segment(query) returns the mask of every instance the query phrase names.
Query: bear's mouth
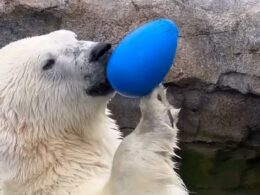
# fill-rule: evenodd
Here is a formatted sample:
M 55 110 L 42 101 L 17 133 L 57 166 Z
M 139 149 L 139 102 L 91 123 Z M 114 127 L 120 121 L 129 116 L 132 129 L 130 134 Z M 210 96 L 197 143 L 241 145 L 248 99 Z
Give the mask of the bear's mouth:
M 115 91 L 113 89 L 111 86 L 107 80 L 107 78 L 105 82 L 102 82 L 92 87 L 89 87 L 91 88 L 85 90 L 86 94 L 92 96 L 104 96 L 109 94 Z

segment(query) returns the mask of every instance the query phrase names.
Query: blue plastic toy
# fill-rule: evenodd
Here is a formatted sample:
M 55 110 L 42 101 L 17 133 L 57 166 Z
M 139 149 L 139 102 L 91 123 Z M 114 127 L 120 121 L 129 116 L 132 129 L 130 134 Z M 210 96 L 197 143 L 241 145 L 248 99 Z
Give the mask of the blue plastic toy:
M 136 29 L 127 35 L 119 44 L 112 54 L 107 67 L 107 77 L 112 87 L 119 93 L 125 96 L 132 97 L 139 97 L 144 96 L 151 92 L 164 78 L 170 69 L 173 62 L 176 51 L 178 38 L 178 29 L 175 23 L 168 19 L 159 19 L 150 22 Z

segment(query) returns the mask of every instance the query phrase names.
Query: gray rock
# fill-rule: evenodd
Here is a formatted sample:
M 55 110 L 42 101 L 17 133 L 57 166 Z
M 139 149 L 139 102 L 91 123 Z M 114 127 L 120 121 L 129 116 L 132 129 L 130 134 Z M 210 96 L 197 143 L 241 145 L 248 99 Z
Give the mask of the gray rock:
M 182 140 L 189 142 L 194 141 L 226 143 L 232 142 L 233 143 L 246 143 L 250 145 L 260 146 L 260 98 L 252 96 L 250 97 L 246 96 L 234 91 L 214 91 L 213 93 L 200 89 L 190 88 L 186 86 L 185 88 L 177 86 L 170 86 L 168 89 L 168 97 L 171 103 L 177 107 L 181 108 L 178 126 L 181 133 Z M 123 97 L 117 96 L 112 104 L 110 105 L 113 112 L 116 113 L 115 116 L 121 127 L 127 127 L 127 134 L 136 127 L 140 116 L 138 105 L 138 101 L 133 99 L 130 101 Z
M 123 97 L 119 95 L 116 95 L 116 96 L 110 104 L 109 107 L 112 111 L 112 117 L 116 119 L 122 131 L 124 136 L 125 136 L 132 132 L 132 131 L 137 125 L 139 121 L 141 114 L 139 108 L 139 100 L 137 99 L 132 99 Z
M 60 8 L 66 4 L 66 1 L 62 0 L 44 0 L 46 1 L 38 0 L 17 0 L 16 3 L 17 6 L 21 6 L 25 7 L 38 9 L 41 10 L 53 8 L 57 8 L 56 7 Z
M 217 85 L 223 74 L 234 72 L 240 74 L 245 74 L 249 80 L 255 81 L 260 75 L 260 0 L 254 0 L 165 0 L 123 0 L 119 1 L 107 0 L 87 0 L 83 1 L 71 0 L 47 0 L 43 1 L 35 0 L 2 0 L 0 3 L 0 26 L 3 31 L 0 41 L 0 45 L 22 37 L 49 32 L 55 29 L 65 28 L 75 31 L 83 39 L 90 39 L 100 41 L 108 41 L 116 43 L 128 32 L 139 25 L 152 19 L 160 17 L 167 17 L 175 20 L 179 26 L 181 31 L 178 51 L 175 62 L 175 68 L 171 71 L 166 79 L 166 82 L 177 82 L 183 79 L 190 78 L 197 78 L 209 83 Z M 225 86 L 235 89 L 243 93 L 259 93 L 256 85 L 252 84 L 248 90 L 237 82 L 230 84 L 230 79 L 223 79 L 221 83 L 220 87 Z
M 249 93 L 255 94 L 259 96 L 260 94 L 260 81 L 259 77 L 255 76 L 249 76 L 248 74 L 244 74 L 235 72 L 230 72 L 223 74 L 219 77 L 218 84 L 221 88 L 229 88 L 238 90 L 242 93 L 244 94 Z

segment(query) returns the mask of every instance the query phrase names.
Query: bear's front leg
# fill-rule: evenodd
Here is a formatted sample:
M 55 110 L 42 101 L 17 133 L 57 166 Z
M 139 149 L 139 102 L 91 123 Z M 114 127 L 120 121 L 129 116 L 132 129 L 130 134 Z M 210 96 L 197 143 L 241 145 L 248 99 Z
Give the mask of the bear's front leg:
M 174 170 L 174 164 L 171 160 L 172 155 L 174 155 L 173 148 L 177 148 L 176 144 L 177 140 L 176 136 L 178 131 L 176 126 L 179 110 L 172 107 L 168 102 L 166 95 L 166 91 L 163 87 L 159 87 L 152 92 L 152 93 L 141 100 L 140 106 L 142 114 L 142 117 L 138 125 L 134 131 L 122 141 L 115 155 L 111 176 L 108 186 L 111 194 L 116 195 L 186 195 L 188 194 L 182 181 Z

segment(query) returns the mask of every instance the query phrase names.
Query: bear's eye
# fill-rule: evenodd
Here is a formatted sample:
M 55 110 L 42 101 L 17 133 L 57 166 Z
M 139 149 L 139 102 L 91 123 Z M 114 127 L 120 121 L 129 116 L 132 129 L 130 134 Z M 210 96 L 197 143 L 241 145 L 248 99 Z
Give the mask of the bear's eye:
M 54 66 L 55 62 L 55 60 L 53 59 L 49 59 L 43 67 L 42 69 L 45 70 L 49 70 L 50 69 Z

